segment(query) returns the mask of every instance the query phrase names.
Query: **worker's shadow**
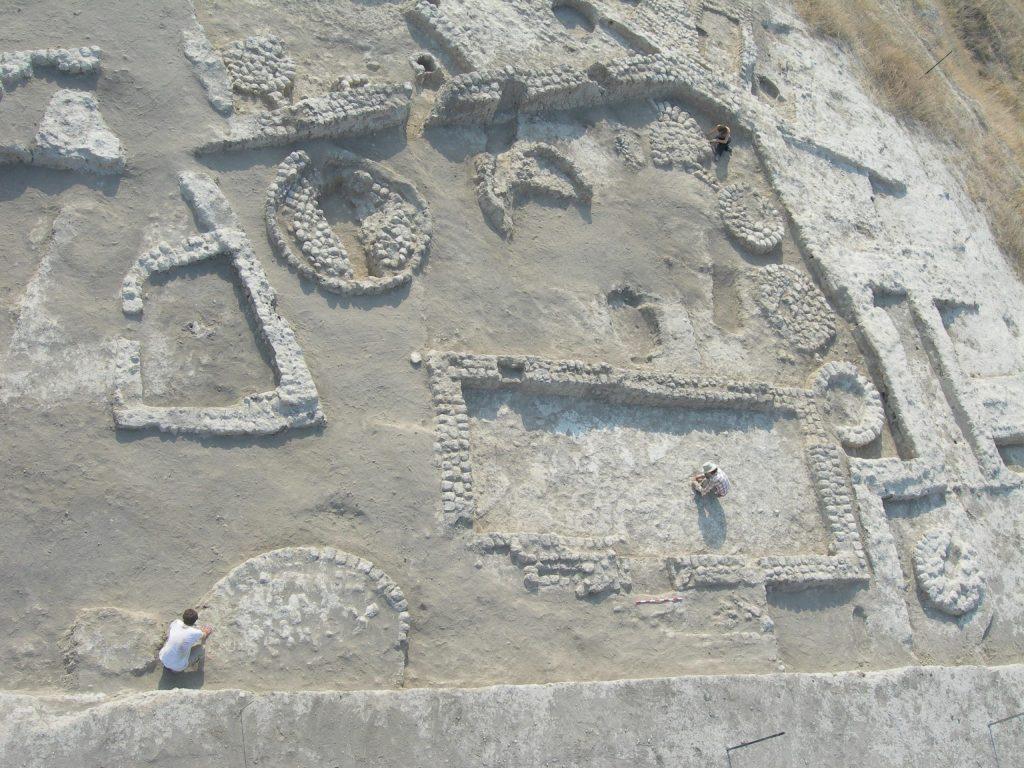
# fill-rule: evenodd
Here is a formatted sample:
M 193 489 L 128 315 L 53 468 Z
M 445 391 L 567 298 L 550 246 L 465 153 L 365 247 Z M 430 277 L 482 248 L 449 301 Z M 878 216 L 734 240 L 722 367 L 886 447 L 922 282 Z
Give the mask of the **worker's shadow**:
M 158 684 L 158 690 L 185 689 L 199 689 L 203 686 L 205 677 L 204 666 L 201 662 L 196 670 L 192 671 L 178 672 L 173 672 L 163 667 L 162 674 Z
M 719 181 L 725 181 L 728 177 L 728 169 L 731 156 L 731 150 L 727 150 L 720 155 L 715 162 L 715 172 L 716 176 Z
M 727 528 L 726 518 L 719 498 L 712 495 L 703 496 L 695 493 L 698 516 L 698 522 L 701 534 L 708 547 L 713 548 L 719 548 L 725 543 Z

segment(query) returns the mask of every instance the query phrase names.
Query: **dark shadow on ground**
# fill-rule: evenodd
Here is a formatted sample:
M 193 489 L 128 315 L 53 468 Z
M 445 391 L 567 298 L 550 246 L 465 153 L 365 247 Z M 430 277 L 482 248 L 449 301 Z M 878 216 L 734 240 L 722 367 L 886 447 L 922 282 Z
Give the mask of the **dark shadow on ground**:
M 696 504 L 698 512 L 698 523 L 701 534 L 708 547 L 716 549 L 721 547 L 726 540 L 727 524 L 724 508 L 719 498 L 714 496 L 701 496 L 699 492 L 695 492 Z
M 158 690 L 189 689 L 201 689 L 205 679 L 204 662 L 200 661 L 198 668 L 194 671 L 188 671 L 177 673 L 164 668 L 158 683 Z
M 715 173 L 718 180 L 723 182 L 727 180 L 728 176 L 728 168 L 732 153 L 731 149 L 722 153 L 715 163 Z
M 883 505 L 887 517 L 911 519 L 937 511 L 945 505 L 945 493 L 936 493 L 925 496 L 911 499 L 883 499 Z
M 169 442 L 180 440 L 195 442 L 205 447 L 214 447 L 226 450 L 251 448 L 274 449 L 290 441 L 321 436 L 327 424 L 319 424 L 305 427 L 285 428 L 275 434 L 267 435 L 213 435 L 182 432 L 175 434 L 159 431 L 156 427 L 136 430 L 117 429 L 115 440 L 119 443 L 125 444 L 143 440 L 157 439 L 161 442 Z
M 814 587 L 802 590 L 789 592 L 778 590 L 768 590 L 768 605 L 793 612 L 818 611 L 851 603 L 860 593 L 867 589 L 864 584 L 848 584 L 846 585 Z
M 0 164 L 0 174 L 4 179 L 3 188 L 0 192 L 0 202 L 16 199 L 30 189 L 36 189 L 47 195 L 56 196 L 73 187 L 83 187 L 97 191 L 111 199 L 117 192 L 123 174 L 100 175 L 89 173 L 21 164 Z

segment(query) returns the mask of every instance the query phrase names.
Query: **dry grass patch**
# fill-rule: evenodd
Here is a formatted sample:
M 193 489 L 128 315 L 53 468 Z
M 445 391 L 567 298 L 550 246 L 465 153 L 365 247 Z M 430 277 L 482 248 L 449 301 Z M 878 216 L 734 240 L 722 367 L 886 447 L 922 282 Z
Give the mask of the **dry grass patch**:
M 961 150 L 969 193 L 985 208 L 999 244 L 1020 269 L 1024 269 L 1024 4 L 1016 0 L 793 0 L 797 10 L 818 34 L 831 38 L 854 53 L 863 66 L 866 82 L 881 105 L 899 118 L 919 126 Z M 930 75 L 923 74 L 948 51 L 953 52 Z

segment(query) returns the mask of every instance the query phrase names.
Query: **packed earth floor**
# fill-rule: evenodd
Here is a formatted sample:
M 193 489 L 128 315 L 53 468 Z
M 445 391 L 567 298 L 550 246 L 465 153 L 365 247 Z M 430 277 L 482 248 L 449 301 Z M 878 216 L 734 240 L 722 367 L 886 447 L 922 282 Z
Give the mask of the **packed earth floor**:
M 616 680 L 706 674 L 883 671 L 897 668 L 1017 665 L 1024 657 L 1024 289 L 957 177 L 955 157 L 873 105 L 844 52 L 813 37 L 783 4 L 714 0 L 271 2 L 260 0 L 10 2 L 0 27 L 0 420 L 5 447 L 0 454 L 0 690 L 36 696 L 99 694 L 98 702 L 158 688 L 355 691 Z M 191 605 L 215 628 L 201 671 L 170 676 L 155 660 L 168 623 Z M 729 474 L 733 489 L 721 499 L 695 497 L 689 479 L 709 460 Z M 731 149 L 716 161 L 706 137 L 721 122 L 732 127 Z

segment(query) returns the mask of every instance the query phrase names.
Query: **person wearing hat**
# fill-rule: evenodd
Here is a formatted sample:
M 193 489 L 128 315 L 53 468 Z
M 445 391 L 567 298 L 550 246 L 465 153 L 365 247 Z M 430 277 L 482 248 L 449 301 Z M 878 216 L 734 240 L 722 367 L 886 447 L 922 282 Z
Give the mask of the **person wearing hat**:
M 712 495 L 720 498 L 726 496 L 730 489 L 730 482 L 725 473 L 712 462 L 705 462 L 702 467 L 702 473 L 693 477 L 691 481 L 692 488 L 703 496 Z
M 714 159 L 717 161 L 724 152 L 731 151 L 730 143 L 731 141 L 731 130 L 726 124 L 718 124 L 709 137 L 714 153 Z

